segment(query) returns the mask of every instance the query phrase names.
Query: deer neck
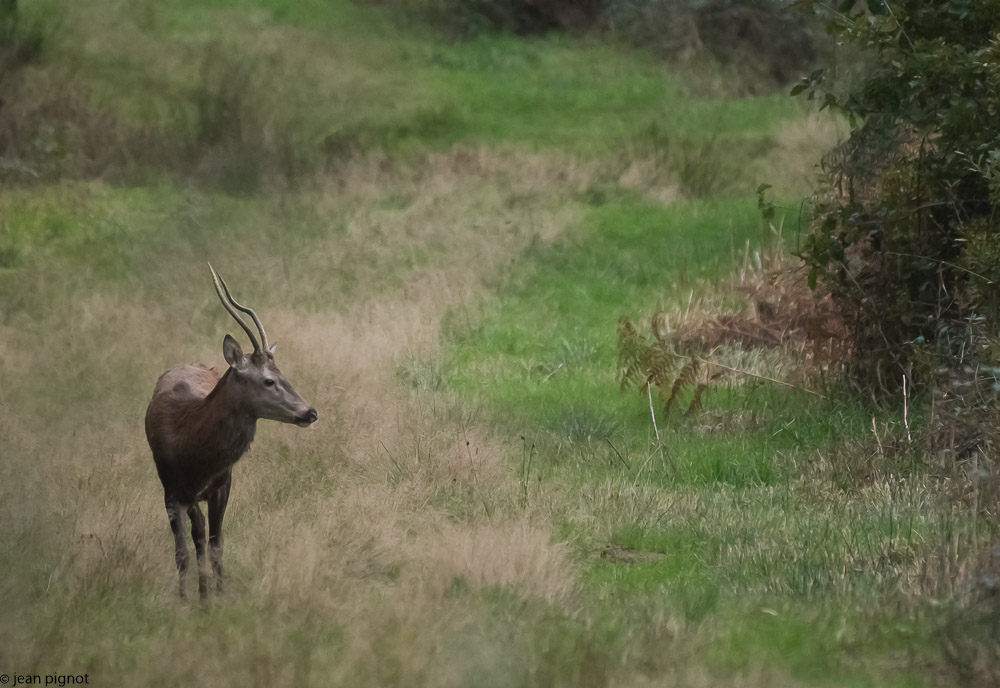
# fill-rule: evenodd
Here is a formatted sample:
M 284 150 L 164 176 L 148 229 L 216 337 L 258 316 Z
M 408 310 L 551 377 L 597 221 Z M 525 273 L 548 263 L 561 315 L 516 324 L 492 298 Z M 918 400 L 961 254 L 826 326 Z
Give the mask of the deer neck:
M 251 444 L 255 435 L 257 419 L 252 409 L 244 400 L 241 394 L 232 369 L 228 369 L 212 391 L 204 398 L 199 418 L 206 449 L 212 450 L 222 464 L 234 464 Z

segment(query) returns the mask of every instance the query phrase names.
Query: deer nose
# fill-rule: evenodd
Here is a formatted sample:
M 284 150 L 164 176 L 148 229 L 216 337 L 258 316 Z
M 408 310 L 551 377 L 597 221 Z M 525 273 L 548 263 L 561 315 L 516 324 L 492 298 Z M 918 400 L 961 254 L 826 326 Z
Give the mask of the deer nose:
M 316 421 L 319 416 L 314 408 L 309 408 L 308 411 L 297 417 L 292 422 L 300 427 L 307 427 Z
M 307 412 L 295 419 L 294 423 L 300 427 L 306 427 L 317 421 L 318 415 L 314 408 L 310 408 Z

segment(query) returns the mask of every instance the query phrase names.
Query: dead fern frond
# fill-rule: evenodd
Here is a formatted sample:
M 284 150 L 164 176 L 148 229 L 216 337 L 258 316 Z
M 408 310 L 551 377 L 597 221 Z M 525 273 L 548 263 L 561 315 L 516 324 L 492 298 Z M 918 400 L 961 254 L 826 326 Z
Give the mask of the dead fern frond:
M 660 312 L 655 314 L 651 319 L 651 330 L 658 343 L 667 344 L 667 338 L 670 333 L 670 329 L 669 314 Z
M 641 335 L 625 315 L 618 320 L 619 367 L 620 385 L 622 391 L 635 384 L 643 396 L 649 396 L 652 410 L 652 393 L 655 386 L 657 396 L 662 404 L 664 418 L 669 417 L 671 411 L 682 403 L 681 398 L 689 389 L 693 390 L 693 395 L 683 415 L 690 416 L 703 411 L 704 392 L 728 371 L 739 372 L 713 360 L 694 355 L 685 355 L 678 352 L 671 337 L 667 317 L 661 313 L 652 318 L 652 337 Z M 713 373 L 713 366 L 722 369 Z
M 620 382 L 620 389 L 623 391 L 633 384 L 638 384 L 640 380 L 644 380 L 648 377 L 643 365 L 643 359 L 647 346 L 643 338 L 634 327 L 627 317 L 623 316 L 618 320 L 618 366 Z
M 670 394 L 665 403 L 664 410 L 664 417 L 668 417 L 673 406 L 684 389 L 691 386 L 696 380 L 699 368 L 699 363 L 696 358 L 685 365 L 680 371 L 672 386 Z
M 660 388 L 670 384 L 673 378 L 677 356 L 664 345 L 657 343 L 653 345 L 646 346 L 641 359 L 641 364 L 646 376 L 646 385 L 652 384 Z
M 709 384 L 706 383 L 701 383 L 696 386 L 693 398 L 684 416 L 691 416 L 703 410 L 702 398 L 702 394 Z

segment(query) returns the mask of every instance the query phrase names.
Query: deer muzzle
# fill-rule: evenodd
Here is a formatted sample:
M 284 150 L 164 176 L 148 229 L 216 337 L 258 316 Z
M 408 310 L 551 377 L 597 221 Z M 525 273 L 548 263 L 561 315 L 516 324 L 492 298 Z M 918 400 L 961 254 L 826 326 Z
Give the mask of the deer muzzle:
M 307 427 L 313 423 L 318 419 L 318 413 L 314 408 L 310 408 L 309 410 L 295 420 L 295 424 L 300 427 Z

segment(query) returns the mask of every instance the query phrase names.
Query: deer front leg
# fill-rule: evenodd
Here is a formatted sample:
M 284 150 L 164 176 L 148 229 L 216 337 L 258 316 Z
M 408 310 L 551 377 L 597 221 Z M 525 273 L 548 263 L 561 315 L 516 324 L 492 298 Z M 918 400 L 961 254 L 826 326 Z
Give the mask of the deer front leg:
M 223 520 L 227 506 L 231 487 L 231 472 L 229 472 L 219 486 L 208 494 L 208 507 L 209 541 L 211 561 L 216 580 L 217 590 L 221 593 L 223 589 L 223 568 L 222 564 L 223 546 L 223 535 L 222 528 Z
M 184 583 L 188 565 L 188 553 L 184 528 L 184 513 L 181 506 L 173 499 L 166 497 L 165 502 L 166 509 L 175 544 L 175 561 L 178 572 L 179 584 L 179 594 L 181 598 L 185 599 L 185 588 Z
M 207 585 L 206 538 L 205 519 L 196 501 L 192 506 L 188 507 L 187 513 L 191 520 L 191 533 L 195 546 L 198 568 L 198 584 L 199 594 L 202 600 L 207 599 Z

